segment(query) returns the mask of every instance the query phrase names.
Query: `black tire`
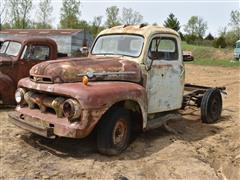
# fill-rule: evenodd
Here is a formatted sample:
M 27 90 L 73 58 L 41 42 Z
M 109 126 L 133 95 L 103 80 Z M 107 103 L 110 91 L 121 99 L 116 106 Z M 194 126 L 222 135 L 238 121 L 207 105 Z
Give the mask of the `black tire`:
M 118 107 L 119 108 L 114 108 L 108 113 L 104 117 L 101 121 L 99 127 L 98 125 L 97 138 L 97 147 L 99 152 L 105 155 L 117 155 L 124 151 L 128 146 L 130 141 L 131 125 L 130 117 L 130 113 L 126 110 Z
M 217 121 L 220 118 L 222 110 L 222 98 L 221 93 L 219 89 L 208 89 L 204 94 L 201 103 L 201 118 L 203 123 L 213 123 Z

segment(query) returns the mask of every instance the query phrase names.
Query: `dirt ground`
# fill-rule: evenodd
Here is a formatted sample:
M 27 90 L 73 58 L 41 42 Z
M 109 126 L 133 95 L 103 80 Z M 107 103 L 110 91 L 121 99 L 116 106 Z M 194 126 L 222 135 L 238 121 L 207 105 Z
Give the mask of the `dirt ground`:
M 108 179 L 117 179 L 121 180 L 134 179 L 189 179 L 193 180 L 198 179 L 230 179 L 235 180 L 240 179 L 240 90 L 240 69 L 232 68 L 210 67 L 191 65 L 186 65 L 186 82 L 205 85 L 216 86 L 226 86 L 228 94 L 224 99 L 224 107 L 222 118 L 215 124 L 208 125 L 200 123 L 199 112 L 193 109 L 189 109 L 180 120 L 169 123 L 170 127 L 179 133 L 174 134 L 162 128 L 157 129 L 140 135 L 133 141 L 128 149 L 121 155 L 114 157 L 108 157 L 97 154 L 94 137 L 90 137 L 85 140 L 73 140 L 67 139 L 49 140 L 22 130 L 9 123 L 7 113 L 13 109 L 0 109 L 1 137 L 0 148 L 1 170 L 0 179 Z

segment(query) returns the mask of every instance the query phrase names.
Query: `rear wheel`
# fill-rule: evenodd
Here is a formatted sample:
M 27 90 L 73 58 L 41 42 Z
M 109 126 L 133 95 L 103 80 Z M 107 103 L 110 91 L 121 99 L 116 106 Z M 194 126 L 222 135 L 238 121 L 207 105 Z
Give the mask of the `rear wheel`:
M 222 100 L 221 93 L 219 89 L 208 89 L 203 96 L 201 103 L 201 118 L 203 123 L 213 123 L 217 121 L 220 118 L 222 110 Z
M 97 146 L 100 153 L 107 155 L 115 155 L 119 154 L 127 148 L 129 144 L 131 128 L 130 121 L 130 113 L 126 110 L 122 108 L 114 108 L 113 110 L 108 113 L 100 123 L 97 134 Z

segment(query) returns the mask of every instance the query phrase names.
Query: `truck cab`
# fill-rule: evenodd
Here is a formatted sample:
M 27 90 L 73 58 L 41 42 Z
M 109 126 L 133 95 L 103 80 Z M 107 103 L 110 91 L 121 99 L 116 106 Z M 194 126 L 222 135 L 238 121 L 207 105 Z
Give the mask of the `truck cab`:
M 142 25 L 130 25 L 118 26 L 102 31 L 97 37 L 87 58 L 80 58 L 72 60 L 63 60 L 55 62 L 48 61 L 34 66 L 30 71 L 30 77 L 20 80 L 15 96 L 16 100 L 18 104 L 15 112 L 9 114 L 11 122 L 22 128 L 49 138 L 61 137 L 76 138 L 84 138 L 93 132 L 97 130 L 97 145 L 99 152 L 108 155 L 115 155 L 120 153 L 126 149 L 130 141 L 131 134 L 136 131 L 145 131 L 159 127 L 169 120 L 182 118 L 177 110 L 182 109 L 189 105 L 199 107 L 201 106 L 203 122 L 211 123 L 216 121 L 220 117 L 222 105 L 222 101 L 220 92 L 222 88 L 213 88 L 202 86 L 196 86 L 184 83 L 185 72 L 180 38 L 179 34 L 173 30 L 163 27 L 140 24 Z M 189 93 L 184 93 L 184 89 L 192 91 Z
M 0 90 L 0 104 L 11 105 L 15 104 L 15 100 L 14 95 L 17 85 L 18 81 L 23 78 L 29 76 L 29 71 L 33 66 L 37 64 L 48 60 L 52 60 L 57 58 L 57 45 L 52 39 L 45 38 L 21 37 L 23 38 L 7 39 L 2 42 L 2 46 L 0 50 L 0 85 L 1 83 Z
M 240 41 L 239 39 L 236 43 L 234 51 L 234 57 L 237 61 L 238 60 L 240 59 Z

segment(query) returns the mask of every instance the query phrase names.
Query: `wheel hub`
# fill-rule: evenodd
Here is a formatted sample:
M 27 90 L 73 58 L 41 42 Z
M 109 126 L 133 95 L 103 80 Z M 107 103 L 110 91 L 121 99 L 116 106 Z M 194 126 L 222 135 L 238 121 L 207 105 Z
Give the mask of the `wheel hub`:
M 126 122 L 122 120 L 121 120 L 117 122 L 114 128 L 113 133 L 113 142 L 115 145 L 123 143 L 125 138 L 126 138 L 127 126 Z

